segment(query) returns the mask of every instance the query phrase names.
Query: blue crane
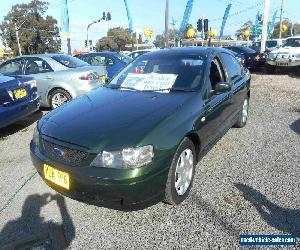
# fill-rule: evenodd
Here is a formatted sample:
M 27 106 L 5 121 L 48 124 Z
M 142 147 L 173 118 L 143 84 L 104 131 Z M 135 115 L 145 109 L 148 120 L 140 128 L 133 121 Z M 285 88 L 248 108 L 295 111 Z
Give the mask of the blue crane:
M 192 11 L 194 0 L 188 0 L 185 11 L 183 17 L 180 28 L 178 33 L 181 34 L 183 34 L 188 24 L 190 16 Z

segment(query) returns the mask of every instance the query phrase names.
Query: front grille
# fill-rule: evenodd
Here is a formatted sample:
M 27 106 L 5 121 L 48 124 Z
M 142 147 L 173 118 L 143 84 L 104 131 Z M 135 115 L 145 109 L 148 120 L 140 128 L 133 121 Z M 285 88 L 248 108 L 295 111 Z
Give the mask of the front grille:
M 74 166 L 78 166 L 82 165 L 83 161 L 87 158 L 88 154 L 85 152 L 78 150 L 69 148 L 52 143 L 43 139 L 42 138 L 41 149 L 42 153 L 52 159 L 67 165 Z

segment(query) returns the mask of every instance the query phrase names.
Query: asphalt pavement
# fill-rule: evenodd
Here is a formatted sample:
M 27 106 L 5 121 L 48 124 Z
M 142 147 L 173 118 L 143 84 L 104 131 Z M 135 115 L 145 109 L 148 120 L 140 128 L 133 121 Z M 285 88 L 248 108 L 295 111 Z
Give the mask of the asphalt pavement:
M 178 206 L 171 206 L 162 202 L 142 210 L 127 212 L 86 204 L 59 195 L 48 187 L 36 173 L 30 159 L 29 146 L 36 120 L 48 111 L 40 111 L 28 118 L 0 131 L 0 246 L 11 243 L 18 244 L 29 240 L 47 246 L 49 239 L 56 239 L 57 249 L 61 243 L 71 249 L 232 249 L 239 248 L 239 234 L 297 234 L 300 238 L 300 76 L 291 75 L 263 75 L 255 74 L 253 78 L 251 88 L 251 105 L 248 123 L 244 129 L 231 129 L 203 159 L 198 165 L 193 187 L 189 197 L 184 203 Z

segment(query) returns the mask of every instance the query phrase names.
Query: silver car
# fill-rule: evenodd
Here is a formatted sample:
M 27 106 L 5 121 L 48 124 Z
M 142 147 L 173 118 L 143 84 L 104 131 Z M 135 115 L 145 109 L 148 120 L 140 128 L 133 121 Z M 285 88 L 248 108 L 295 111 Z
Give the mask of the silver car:
M 46 107 L 50 107 L 53 109 L 83 94 L 99 87 L 104 84 L 107 73 L 106 72 L 105 66 L 91 66 L 85 62 L 71 56 L 63 54 L 39 54 L 35 55 L 26 55 L 13 58 L 3 62 L 0 66 L 0 73 L 10 76 L 20 76 L 24 75 L 32 77 L 36 80 L 37 84 L 38 93 L 41 98 L 41 106 Z

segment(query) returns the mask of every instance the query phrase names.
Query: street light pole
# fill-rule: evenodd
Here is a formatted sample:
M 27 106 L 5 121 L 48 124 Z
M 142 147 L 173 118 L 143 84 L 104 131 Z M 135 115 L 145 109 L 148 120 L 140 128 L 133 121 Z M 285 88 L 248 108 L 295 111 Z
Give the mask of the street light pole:
M 166 0 L 165 16 L 165 47 L 168 48 L 169 46 L 169 0 Z
M 263 25 L 262 30 L 261 47 L 261 52 L 264 52 L 266 48 L 267 32 L 269 16 L 270 0 L 265 0 L 264 7 L 264 12 Z
M 88 34 L 90 26 L 96 23 L 101 22 L 101 20 L 103 20 L 110 21 L 111 19 L 111 13 L 109 12 L 105 13 L 107 12 L 103 12 L 103 16 L 102 19 L 98 19 L 98 20 L 91 22 L 93 23 L 88 24 L 87 29 L 87 37 L 88 49 L 90 52 L 90 47 L 89 38 Z
M 282 36 L 282 26 L 283 12 L 283 6 L 284 0 L 281 0 L 281 8 L 280 12 L 281 10 L 280 15 L 280 21 L 279 34 L 279 38 L 283 37 Z

